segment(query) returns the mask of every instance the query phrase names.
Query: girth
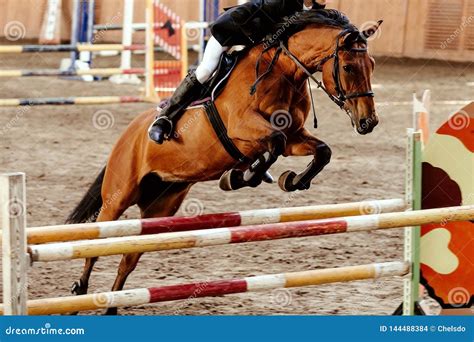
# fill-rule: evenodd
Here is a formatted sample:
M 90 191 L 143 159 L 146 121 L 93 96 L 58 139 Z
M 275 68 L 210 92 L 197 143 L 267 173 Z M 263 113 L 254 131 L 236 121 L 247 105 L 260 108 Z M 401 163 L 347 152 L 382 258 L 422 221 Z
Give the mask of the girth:
M 252 162 L 252 160 L 243 154 L 241 153 L 227 133 L 227 130 L 214 102 L 211 100 L 205 103 L 204 106 L 207 116 L 218 138 L 225 149 L 230 156 L 240 163 L 244 164 Z

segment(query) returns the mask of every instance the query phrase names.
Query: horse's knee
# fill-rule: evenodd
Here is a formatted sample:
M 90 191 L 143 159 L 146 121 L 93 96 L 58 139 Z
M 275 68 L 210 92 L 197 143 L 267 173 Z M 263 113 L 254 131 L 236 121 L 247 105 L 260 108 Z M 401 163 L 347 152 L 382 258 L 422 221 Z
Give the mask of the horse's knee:
M 331 159 L 332 155 L 332 152 L 330 148 L 327 144 L 323 143 L 320 144 L 316 146 L 316 157 L 318 161 L 318 163 L 325 165 L 329 163 Z

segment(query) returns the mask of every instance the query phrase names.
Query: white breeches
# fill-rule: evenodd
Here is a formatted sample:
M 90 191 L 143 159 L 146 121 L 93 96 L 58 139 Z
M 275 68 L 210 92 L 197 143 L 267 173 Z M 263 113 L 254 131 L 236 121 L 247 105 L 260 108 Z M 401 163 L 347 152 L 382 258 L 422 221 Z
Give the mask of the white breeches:
M 228 47 L 224 47 L 213 37 L 211 37 L 208 42 L 206 47 L 202 61 L 195 71 L 197 80 L 202 84 L 206 82 L 212 75 L 215 71 L 219 63 L 222 54 L 230 48 Z

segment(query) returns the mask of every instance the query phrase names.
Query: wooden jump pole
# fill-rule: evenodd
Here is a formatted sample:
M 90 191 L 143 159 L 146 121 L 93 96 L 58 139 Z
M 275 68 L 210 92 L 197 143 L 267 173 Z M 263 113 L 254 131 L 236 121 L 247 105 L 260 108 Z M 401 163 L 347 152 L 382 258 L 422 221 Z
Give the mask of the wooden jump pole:
M 9 53 L 42 53 L 65 52 L 89 52 L 112 51 L 138 51 L 136 50 L 145 51 L 146 49 L 146 45 L 140 44 L 135 44 L 127 46 L 120 44 L 81 44 L 77 45 L 10 45 L 0 46 L 0 54 Z
M 463 206 L 405 212 L 327 219 L 237 227 L 167 233 L 144 236 L 122 237 L 99 240 L 92 240 L 58 243 L 43 245 L 30 245 L 29 251 L 33 261 L 53 261 L 134 253 L 142 253 L 156 251 L 210 246 L 291 238 L 315 236 L 348 232 L 356 232 L 396 228 L 444 222 L 474 220 L 474 206 Z
M 33 300 L 28 301 L 28 315 L 39 315 L 62 314 L 70 312 L 104 309 L 114 307 L 132 306 L 185 299 L 206 297 L 249 292 L 266 291 L 273 289 L 311 286 L 331 283 L 370 279 L 392 276 L 403 276 L 409 273 L 409 264 L 402 262 L 381 263 L 297 272 L 257 276 L 237 279 L 205 282 L 139 289 L 75 296 Z M 4 311 L 1 307 L 0 313 Z
M 52 105 L 88 105 L 105 104 L 128 103 L 147 102 L 146 98 L 142 96 L 97 96 L 95 97 L 62 97 L 40 98 L 0 99 L 0 106 L 29 106 Z
M 79 224 L 66 224 L 62 225 L 27 228 L 27 238 L 29 244 L 37 244 L 116 237 L 144 235 L 203 229 L 285 222 L 301 221 L 328 218 L 388 212 L 401 211 L 405 209 L 405 202 L 401 199 L 388 199 L 390 200 L 367 201 L 337 204 L 254 210 L 201 215 L 192 217 L 165 217 L 161 218 L 128 220 Z
M 17 70 L 0 70 L 0 77 L 22 77 L 45 76 L 80 76 L 85 75 L 102 76 L 125 75 L 145 75 L 145 69 L 139 68 L 128 69 L 112 68 L 102 68 L 104 69 L 70 70 L 48 69 Z

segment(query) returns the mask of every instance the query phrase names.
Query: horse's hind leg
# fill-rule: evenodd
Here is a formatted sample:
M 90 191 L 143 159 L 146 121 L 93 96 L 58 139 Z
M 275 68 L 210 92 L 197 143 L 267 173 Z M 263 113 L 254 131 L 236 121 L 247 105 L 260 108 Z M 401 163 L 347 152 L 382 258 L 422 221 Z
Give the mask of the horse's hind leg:
M 191 186 L 190 184 L 180 183 L 162 183 L 157 176 L 150 175 L 145 178 L 141 185 L 142 191 L 138 204 L 141 210 L 142 218 L 150 218 L 157 217 L 172 216 L 176 213 L 187 194 Z M 118 291 L 122 290 L 128 277 L 135 269 L 140 259 L 142 253 L 135 253 L 123 255 L 113 287 L 111 291 Z M 104 315 L 117 315 L 118 309 L 116 308 L 108 308 Z M 155 194 L 161 194 L 157 197 Z
M 129 201 L 125 201 L 122 199 L 117 199 L 117 201 L 112 201 L 103 206 L 97 219 L 97 222 L 112 221 L 118 220 L 123 213 L 131 204 Z M 89 281 L 94 265 L 98 261 L 98 257 L 94 257 L 92 258 L 87 258 L 85 262 L 83 272 L 79 280 L 73 283 L 71 290 L 72 294 L 80 295 L 87 294 L 88 289 Z M 120 205 L 114 205 L 114 203 L 118 203 Z
M 100 210 L 98 211 L 97 222 L 113 221 L 118 220 L 125 210 L 135 203 L 137 199 L 138 189 L 135 185 L 136 181 L 132 179 L 129 174 L 119 174 L 119 170 L 124 170 L 119 168 L 115 167 L 109 161 L 101 189 L 101 196 L 103 200 Z M 86 259 L 85 265 L 81 276 L 79 280 L 73 284 L 72 290 L 73 294 L 81 295 L 86 294 L 88 290 L 89 280 L 94 266 L 98 259 L 97 257 Z

